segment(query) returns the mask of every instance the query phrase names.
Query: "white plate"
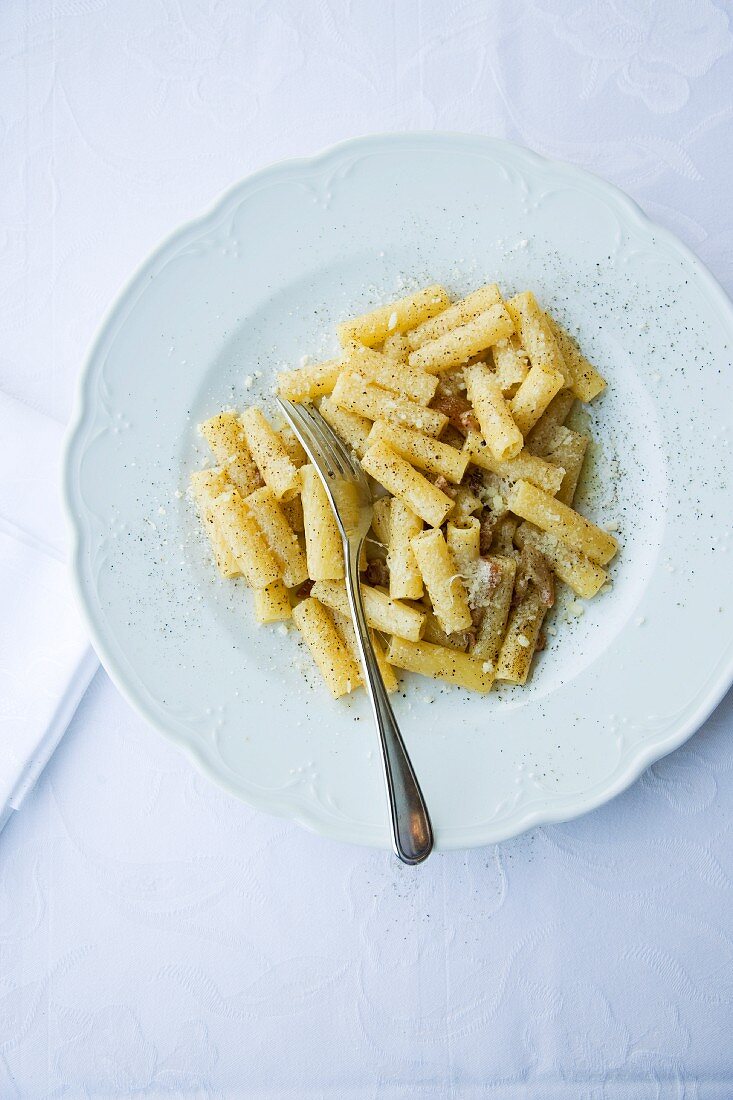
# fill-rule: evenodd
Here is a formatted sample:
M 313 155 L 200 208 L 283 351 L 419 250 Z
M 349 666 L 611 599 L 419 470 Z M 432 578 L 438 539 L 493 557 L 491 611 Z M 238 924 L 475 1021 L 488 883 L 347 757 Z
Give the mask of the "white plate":
M 733 407 L 733 310 L 711 275 L 673 236 L 649 222 L 628 198 L 597 178 L 505 143 L 474 136 L 396 135 L 351 141 L 311 159 L 276 165 L 235 186 L 207 215 L 176 232 L 140 270 L 108 316 L 86 366 L 66 464 L 66 498 L 74 534 L 74 572 L 95 646 L 115 683 L 146 718 L 190 752 L 205 771 L 236 795 L 335 838 L 387 847 L 389 840 L 380 763 L 365 699 L 331 702 L 294 635 L 254 626 L 246 590 L 216 577 L 184 491 L 190 472 L 204 457 L 194 425 L 226 405 L 269 400 L 275 371 L 335 348 L 335 322 L 426 282 L 441 281 L 456 295 L 496 278 L 507 292 L 530 287 L 572 329 L 609 381 L 609 391 L 591 411 L 592 429 L 598 440 L 584 505 L 598 523 L 618 522 L 622 550 L 612 570 L 613 586 L 567 625 L 562 607 L 556 616 L 557 632 L 525 690 L 503 689 L 484 699 L 411 677 L 395 706 L 443 848 L 474 846 L 506 838 L 540 822 L 564 820 L 598 805 L 624 789 L 648 764 L 682 743 L 704 720 L 732 680 L 729 442 Z

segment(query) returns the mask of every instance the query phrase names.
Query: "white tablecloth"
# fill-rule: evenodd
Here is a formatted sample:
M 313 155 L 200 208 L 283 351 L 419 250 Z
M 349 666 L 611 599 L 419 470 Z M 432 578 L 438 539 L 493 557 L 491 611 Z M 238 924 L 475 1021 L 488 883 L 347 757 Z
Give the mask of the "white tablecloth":
M 0 1096 L 189 1096 L 597 1098 L 721 1098 L 733 1096 L 733 836 L 732 695 L 693 740 L 606 808 L 568 825 L 541 829 L 502 846 L 435 857 L 419 870 L 405 870 L 385 854 L 334 845 L 252 811 L 211 786 L 173 747 L 143 724 L 99 672 L 41 783 L 0 837 Z M 733 281 L 730 198 L 733 41 L 725 4 L 702 0 L 457 0 L 351 0 L 5 0 L 0 7 L 0 389 L 64 422 L 82 357 L 108 302 L 153 244 L 237 179 L 272 160 L 311 153 L 341 138 L 374 131 L 431 128 L 477 131 L 506 137 L 594 169 L 620 185 L 693 247 L 730 291 Z

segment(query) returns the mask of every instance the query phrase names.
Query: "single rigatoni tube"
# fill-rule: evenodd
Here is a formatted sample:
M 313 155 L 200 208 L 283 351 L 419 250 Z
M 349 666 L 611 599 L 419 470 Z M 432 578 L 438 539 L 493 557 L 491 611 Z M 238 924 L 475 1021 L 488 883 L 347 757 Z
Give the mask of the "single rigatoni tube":
M 259 623 L 264 624 L 275 622 L 284 621 L 291 618 L 292 612 L 289 596 L 286 588 L 282 581 L 277 580 L 265 587 L 254 589 L 254 598 L 255 614 Z
M 228 578 L 240 576 L 241 570 L 218 521 L 212 513 L 211 504 L 217 496 L 231 488 L 232 484 L 222 469 L 207 469 L 192 472 L 190 480 L 192 494 L 196 502 L 203 525 L 209 540 L 217 568 L 223 577 Z
M 539 366 L 533 366 L 509 403 L 512 418 L 522 435 L 527 435 L 540 418 L 554 397 L 563 387 L 563 376 L 557 371 L 550 372 Z
M 323 417 L 341 439 L 361 458 L 367 448 L 367 441 L 372 424 L 371 420 L 340 408 L 329 399 L 323 398 L 318 409 Z
M 342 364 L 340 358 L 314 364 L 279 373 L 277 377 L 278 392 L 281 397 L 296 402 L 311 400 L 330 394 L 342 369 Z
M 394 497 L 391 501 L 388 535 L 388 557 L 390 596 L 394 599 L 421 599 L 424 590 L 422 579 L 411 545 L 411 539 L 423 531 L 423 520 L 400 499 Z
M 265 484 L 269 486 L 278 500 L 288 500 L 297 494 L 300 486 L 299 471 L 290 458 L 280 437 L 257 407 L 250 407 L 243 413 L 241 418 L 248 446 Z
M 338 698 L 354 690 L 360 683 L 359 669 L 347 646 L 338 633 L 328 610 L 316 598 L 307 598 L 292 609 L 292 617 L 301 634 L 333 697 Z
M 281 508 L 269 487 L 265 486 L 245 498 L 245 504 L 263 535 L 280 568 L 283 582 L 287 588 L 297 587 L 309 577 L 306 559 L 296 535 L 289 525 Z
M 464 579 L 470 576 L 480 556 L 480 522 L 476 516 L 470 516 L 459 525 L 448 521 L 446 533 L 447 544 L 458 571 Z
M 537 528 L 529 523 L 522 523 L 517 529 L 514 538 L 521 548 L 526 542 L 542 553 L 559 579 L 566 583 L 579 597 L 589 599 L 596 595 L 606 582 L 607 574 L 602 568 L 585 555 L 569 547 L 554 536 Z
M 314 580 L 338 580 L 344 577 L 344 553 L 342 539 L 334 513 L 318 474 L 312 464 L 302 468 L 302 486 L 301 497 L 303 509 L 307 566 L 307 575 Z
M 465 586 L 458 572 L 456 563 L 441 530 L 435 529 L 413 537 L 411 545 L 435 614 L 446 633 L 453 633 L 471 628 L 472 623 Z
M 429 341 L 411 353 L 408 362 L 411 367 L 426 370 L 431 373 L 439 373 L 464 363 L 473 356 L 489 348 L 499 340 L 508 337 L 513 331 L 512 320 L 503 305 L 499 304 L 491 307 L 466 324 L 453 329 L 437 339 Z
M 498 382 L 490 370 L 483 363 L 466 368 L 464 373 L 468 398 L 472 405 L 480 426 L 483 437 L 488 447 L 497 459 L 504 460 L 513 458 L 521 451 L 523 443 L 522 435 L 503 396 Z
M 511 606 L 516 572 L 516 563 L 513 558 L 494 555 L 486 560 L 500 571 L 500 580 L 492 592 L 478 627 L 475 639 L 470 648 L 471 655 L 476 659 L 495 665 L 505 632 Z
M 344 372 L 340 376 L 332 395 L 331 400 L 335 405 L 373 421 L 378 420 L 385 420 L 418 430 L 430 435 L 438 436 L 447 423 L 447 417 L 438 411 L 422 406 L 400 394 L 389 391 L 366 380 L 359 374 Z
M 588 436 L 573 431 L 564 426 L 556 428 L 546 455 L 548 460 L 564 470 L 564 474 L 561 485 L 555 495 L 558 500 L 568 505 L 572 505 L 586 453 L 590 440 Z
M 493 306 L 502 303 L 503 299 L 497 284 L 490 284 L 477 290 L 450 306 L 437 316 L 425 322 L 406 335 L 412 350 L 416 350 L 428 342 L 438 339 L 457 327 L 465 325 Z
M 338 325 L 337 330 L 340 341 L 343 347 L 354 340 L 371 348 L 382 343 L 394 332 L 404 333 L 439 313 L 450 305 L 450 298 L 443 287 L 435 284 L 360 316 Z
M 563 377 L 563 386 L 570 386 L 573 380 L 561 350 L 543 312 L 531 292 L 527 291 L 516 295 L 506 302 L 506 307 L 513 321 L 516 332 L 524 349 L 528 355 L 532 367 L 540 367 L 548 372 L 558 371 Z
M 206 440 L 218 463 L 224 467 L 231 483 L 245 496 L 262 484 L 262 479 L 248 446 L 243 425 L 238 415 L 231 411 L 221 413 L 199 425 L 199 431 Z
M 549 314 L 545 314 L 545 319 L 559 346 L 571 378 L 571 387 L 576 397 L 585 402 L 589 402 L 606 388 L 606 382 L 593 365 L 585 358 L 576 342 Z
M 433 527 L 439 527 L 453 508 L 454 504 L 453 500 L 431 483 L 385 443 L 377 443 L 366 452 L 362 460 L 363 469 L 394 496 L 400 499 L 429 525 Z
M 576 401 L 576 397 L 571 389 L 562 389 L 552 400 L 525 440 L 525 449 L 533 454 L 544 457 L 557 427 L 564 424 Z
M 496 458 L 489 447 L 477 433 L 469 432 L 466 438 L 464 452 L 473 464 L 511 482 L 523 479 L 531 482 L 552 495 L 557 493 L 563 481 L 563 470 L 557 465 L 529 453 L 523 449 L 512 459 L 501 461 Z
M 602 530 L 580 514 L 527 481 L 521 480 L 513 485 L 509 493 L 508 508 L 521 518 L 548 532 L 568 545 L 601 565 L 608 563 L 618 550 L 618 543 L 610 533 Z
M 457 650 L 427 642 L 411 643 L 399 638 L 391 638 L 387 658 L 390 663 L 407 670 L 429 677 L 442 679 L 452 684 L 483 693 L 490 692 L 494 677 L 493 673 L 485 663 Z
M 350 344 L 344 357 L 344 369 L 350 372 L 354 372 L 385 389 L 402 394 L 418 404 L 427 406 L 435 393 L 438 383 L 437 377 L 426 372 L 414 370 L 403 364 L 397 363 L 388 356 L 363 345 Z
M 425 624 L 425 615 L 408 605 L 392 599 L 384 591 L 361 583 L 361 592 L 365 616 L 369 626 L 385 634 L 392 634 L 414 641 L 421 639 Z M 313 587 L 312 594 L 327 606 L 345 615 L 350 615 L 350 611 L 346 589 L 343 583 L 328 581 L 319 581 Z
M 384 421 L 376 421 L 372 427 L 368 441 L 369 447 L 381 441 L 386 443 L 413 465 L 436 476 L 441 475 L 450 481 L 459 484 L 465 474 L 469 459 L 468 455 L 423 433 Z
M 229 545 L 242 573 L 253 588 L 265 587 L 272 582 L 281 578 L 281 571 L 260 530 L 250 513 L 241 494 L 233 488 L 216 497 L 211 504 L 211 511 Z
M 543 602 L 537 589 L 530 587 L 524 597 L 515 605 L 510 614 L 505 636 L 500 649 L 496 663 L 496 679 L 523 685 L 527 680 L 543 621 L 548 609 Z

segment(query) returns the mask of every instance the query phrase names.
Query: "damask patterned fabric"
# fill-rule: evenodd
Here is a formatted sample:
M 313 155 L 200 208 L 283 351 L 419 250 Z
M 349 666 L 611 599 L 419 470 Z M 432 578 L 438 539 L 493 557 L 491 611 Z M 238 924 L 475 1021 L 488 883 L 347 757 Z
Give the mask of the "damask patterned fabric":
M 437 855 L 419 870 L 401 869 L 389 855 L 330 843 L 252 811 L 211 786 L 175 749 L 141 722 L 99 672 L 42 781 L 0 836 L 0 1096 L 445 1097 L 729 1100 L 733 1093 L 733 754 L 733 698 L 730 694 L 699 734 L 610 805 L 582 819 L 469 853 Z M 5 0 L 0 9 L 0 390 L 62 421 L 69 416 L 78 368 L 104 310 L 136 265 L 162 236 L 206 207 L 226 185 L 272 160 L 311 153 L 336 140 L 372 131 L 440 128 L 490 133 L 590 168 L 618 184 L 697 252 L 730 292 L 733 287 L 733 236 L 730 207 L 733 35 L 730 5 L 706 0 L 407 0 L 395 5 L 359 0 L 124 0 Z

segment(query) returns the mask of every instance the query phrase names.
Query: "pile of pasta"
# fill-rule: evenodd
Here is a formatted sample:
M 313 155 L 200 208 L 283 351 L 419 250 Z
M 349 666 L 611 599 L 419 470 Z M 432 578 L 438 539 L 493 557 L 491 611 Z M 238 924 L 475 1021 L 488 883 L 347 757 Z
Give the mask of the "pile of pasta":
M 605 381 L 529 290 L 506 299 L 493 283 L 452 304 L 444 288 L 436 284 L 338 326 L 341 354 L 333 360 L 299 367 L 278 375 L 278 393 L 294 402 L 313 402 L 377 484 L 373 520 L 360 565 L 365 611 L 386 687 L 397 689 L 397 668 L 439 678 L 484 693 L 497 681 L 525 684 L 536 652 L 543 647 L 543 623 L 561 582 L 582 598 L 592 598 L 606 583 L 605 567 L 618 550 L 615 538 L 572 507 L 590 437 L 565 425 L 576 401 L 590 402 L 605 389 Z M 224 412 L 199 426 L 218 465 L 192 474 L 192 488 L 222 576 L 242 576 L 253 590 L 257 619 L 264 623 L 293 619 L 334 697 L 353 691 L 362 683 L 344 583 L 344 557 L 339 531 L 320 480 L 293 433 L 268 421 L 258 407 Z

